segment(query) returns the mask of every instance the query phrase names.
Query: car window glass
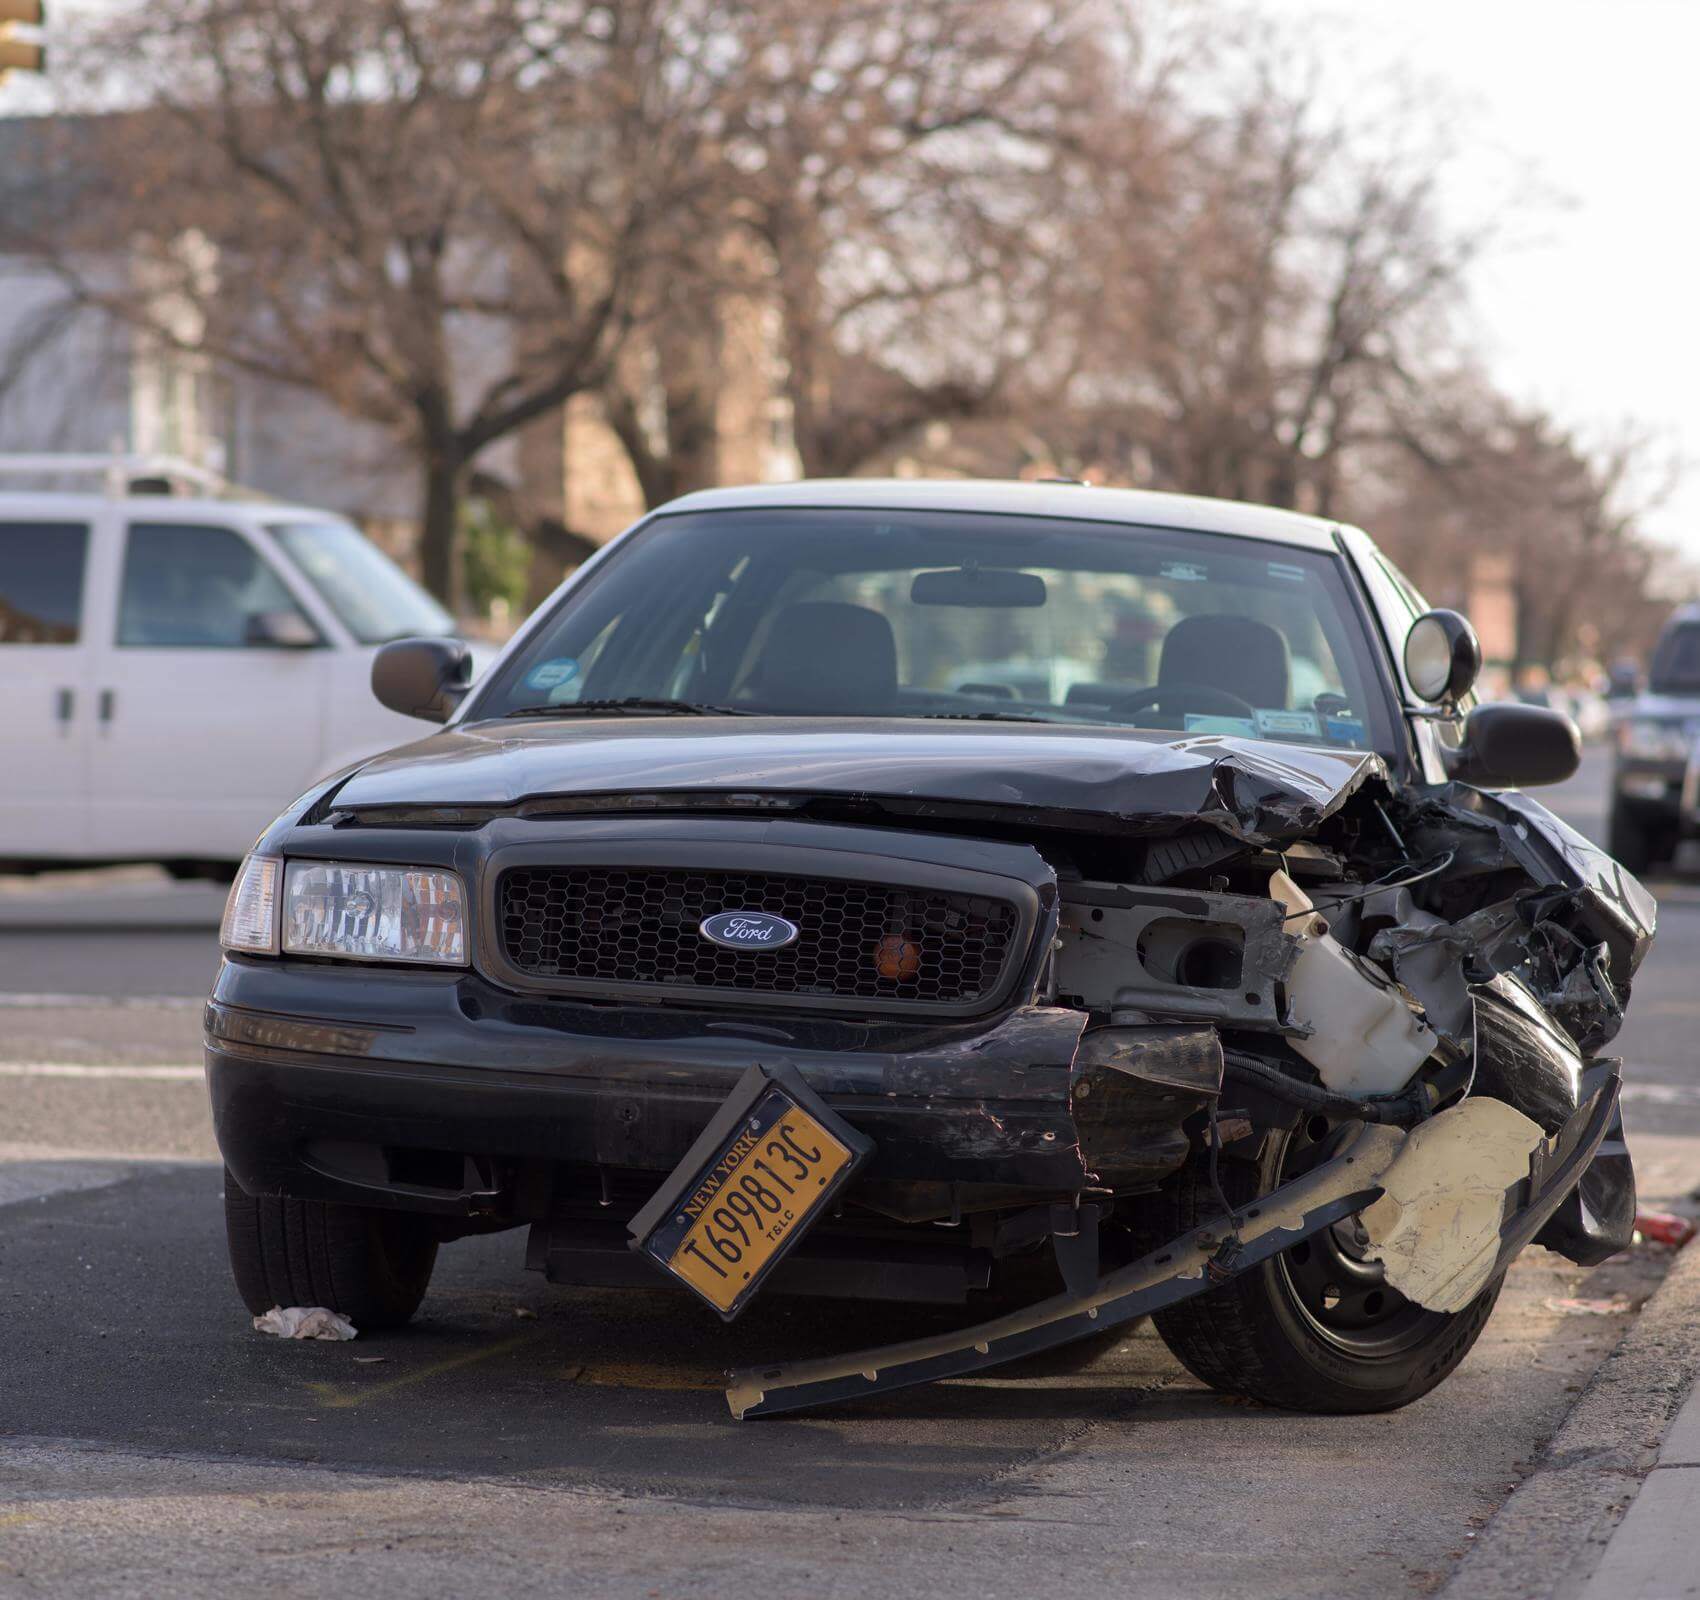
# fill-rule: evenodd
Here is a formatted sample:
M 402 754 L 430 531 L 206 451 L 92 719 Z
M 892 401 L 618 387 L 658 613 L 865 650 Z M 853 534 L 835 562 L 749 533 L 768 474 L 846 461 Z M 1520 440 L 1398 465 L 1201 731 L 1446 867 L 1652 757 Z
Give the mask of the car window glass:
M 83 582 L 88 542 L 88 527 L 79 524 L 0 522 L 0 644 L 64 645 L 77 643 L 80 628 Z
M 335 522 L 292 522 L 273 525 L 271 531 L 288 556 L 361 643 L 372 644 L 418 635 L 451 635 L 457 631 L 453 617 L 353 526 Z
M 279 578 L 246 540 L 232 530 L 197 525 L 131 524 L 126 545 L 120 597 L 117 644 L 128 647 L 179 648 L 243 648 L 249 644 L 250 620 L 262 613 L 301 611 Z
M 1700 624 L 1685 622 L 1670 626 L 1659 639 L 1655 648 L 1650 675 L 1650 688 L 1655 694 L 1690 695 L 1700 692 Z
M 766 510 L 656 519 L 560 604 L 485 688 L 473 716 L 585 698 L 662 697 L 731 705 L 760 714 L 1019 717 L 1397 750 L 1395 732 L 1385 725 L 1385 669 L 1349 599 L 1343 563 L 1331 553 L 1218 535 L 1068 521 L 962 514 Z

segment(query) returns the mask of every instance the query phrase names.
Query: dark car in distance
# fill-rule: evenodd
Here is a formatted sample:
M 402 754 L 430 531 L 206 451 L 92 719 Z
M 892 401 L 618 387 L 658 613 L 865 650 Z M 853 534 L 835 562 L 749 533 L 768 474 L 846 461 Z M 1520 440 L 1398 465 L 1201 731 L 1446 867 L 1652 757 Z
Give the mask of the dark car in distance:
M 1652 656 L 1647 685 L 1617 715 L 1608 838 L 1612 853 L 1634 872 L 1646 872 L 1673 859 L 1681 841 L 1700 832 L 1700 772 L 1694 760 L 1700 728 L 1700 605 L 1679 606 L 1662 629 Z
M 1630 874 L 1512 786 L 1562 780 L 1579 759 L 1575 728 L 1547 709 L 1473 704 L 1479 649 L 1464 618 L 1428 608 L 1360 530 L 1241 504 L 1065 485 L 841 482 L 702 492 L 661 507 L 572 576 L 469 691 L 465 645 L 448 639 L 392 643 L 372 669 L 378 698 L 444 729 L 316 784 L 261 837 L 231 892 L 205 1041 L 235 1279 L 247 1306 L 330 1304 L 365 1330 L 399 1326 L 417 1310 L 440 1244 L 477 1231 L 529 1228 L 527 1264 L 563 1285 L 674 1285 L 684 1312 L 734 1319 L 755 1296 L 788 1293 L 961 1305 L 957 1332 L 735 1374 L 728 1397 L 740 1417 L 847 1399 L 992 1365 L 1147 1313 L 1187 1367 L 1214 1386 L 1293 1408 L 1355 1412 L 1403 1405 L 1445 1378 L 1481 1332 L 1509 1263 L 1532 1240 L 1589 1264 L 1626 1244 L 1635 1206 L 1609 1045 L 1654 930 L 1654 904 Z

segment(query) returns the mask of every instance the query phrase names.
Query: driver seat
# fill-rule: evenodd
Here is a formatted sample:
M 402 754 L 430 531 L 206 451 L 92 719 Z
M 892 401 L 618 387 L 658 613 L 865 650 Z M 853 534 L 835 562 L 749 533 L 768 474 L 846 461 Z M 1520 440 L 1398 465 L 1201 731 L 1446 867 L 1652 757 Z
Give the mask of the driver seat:
M 1156 687 L 1198 685 L 1223 690 L 1255 707 L 1284 708 L 1289 704 L 1291 681 L 1290 657 L 1286 638 L 1278 629 L 1260 620 L 1236 614 L 1200 614 L 1182 618 L 1166 634 L 1161 649 Z

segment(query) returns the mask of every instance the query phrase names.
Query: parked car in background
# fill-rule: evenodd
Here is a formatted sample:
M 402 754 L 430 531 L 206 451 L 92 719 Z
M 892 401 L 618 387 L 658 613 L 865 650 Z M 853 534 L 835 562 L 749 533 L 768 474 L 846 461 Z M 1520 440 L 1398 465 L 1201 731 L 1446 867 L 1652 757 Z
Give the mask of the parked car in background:
M 410 722 L 375 702 L 368 691 L 372 659 L 384 642 L 409 635 L 453 636 L 451 616 L 350 523 L 326 511 L 225 496 L 202 474 L 178 464 L 95 457 L 0 457 L 0 805 L 0 861 L 12 866 L 157 861 L 181 876 L 228 872 L 279 808 L 316 778 L 413 735 Z M 87 477 L 112 480 L 90 492 L 5 490 L 6 481 Z
M 527 1265 L 559 1283 L 673 1287 L 686 1311 L 731 1318 L 766 1292 L 973 1305 L 990 1288 L 1051 1296 L 949 1334 L 742 1373 L 728 1396 L 741 1417 L 841 1401 L 1007 1361 L 1147 1313 L 1184 1364 L 1216 1388 L 1295 1408 L 1354 1413 L 1404 1405 L 1445 1379 L 1481 1333 L 1508 1265 L 1532 1239 L 1582 1264 L 1622 1249 L 1635 1219 L 1634 1178 L 1616 1118 L 1619 1064 L 1605 1053 L 1653 931 L 1654 904 L 1635 880 L 1514 785 L 1562 781 L 1580 760 L 1575 726 L 1549 709 L 1472 703 L 1478 641 L 1457 613 L 1428 610 L 1362 531 L 1266 508 L 1146 493 L 1044 485 L 851 481 L 703 492 L 660 508 L 578 572 L 469 692 L 464 647 L 440 639 L 392 644 L 375 661 L 372 687 L 389 706 L 448 727 L 306 792 L 255 845 L 229 898 L 205 1044 L 232 1268 L 248 1307 L 327 1304 L 374 1330 L 412 1316 L 445 1239 L 527 1226 Z M 940 636 L 1001 639 L 1007 655 L 942 689 L 928 666 Z M 1120 638 L 1150 651 L 1124 650 L 1089 699 L 1073 675 L 1088 642 Z M 1070 676 L 1029 669 L 1062 654 Z
M 1679 843 L 1700 829 L 1700 797 L 1696 793 L 1695 739 L 1700 735 L 1700 604 L 1679 606 L 1662 630 L 1653 652 L 1646 689 L 1620 707 L 1617 718 L 1608 833 L 1610 851 L 1631 870 L 1642 872 L 1674 858 Z

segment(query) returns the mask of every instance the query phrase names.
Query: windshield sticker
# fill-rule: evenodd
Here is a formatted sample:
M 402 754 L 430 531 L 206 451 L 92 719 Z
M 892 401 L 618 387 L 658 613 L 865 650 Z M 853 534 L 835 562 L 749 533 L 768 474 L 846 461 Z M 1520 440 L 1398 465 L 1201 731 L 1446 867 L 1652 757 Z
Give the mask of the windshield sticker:
M 1315 738 L 1321 734 L 1317 716 L 1312 711 L 1263 708 L 1257 708 L 1255 720 L 1258 733 L 1267 736 Z
M 527 688 L 545 691 L 557 688 L 575 678 L 579 671 L 579 662 L 573 658 L 555 658 L 540 663 L 530 671 L 525 680 Z
M 1268 575 L 1272 578 L 1288 581 L 1304 582 L 1307 576 L 1306 570 L 1302 567 L 1271 561 L 1267 566 Z
M 1208 571 L 1202 564 L 1178 561 L 1171 561 L 1161 564 L 1158 575 L 1167 580 L 1183 582 L 1199 582 L 1208 580 Z
M 1329 715 L 1323 718 L 1324 733 L 1329 742 L 1348 745 L 1358 748 L 1367 748 L 1364 723 L 1356 717 L 1348 715 Z
M 1188 733 L 1210 734 L 1252 738 L 1257 738 L 1256 724 L 1252 719 L 1231 716 L 1188 713 L 1184 715 L 1184 730 Z

